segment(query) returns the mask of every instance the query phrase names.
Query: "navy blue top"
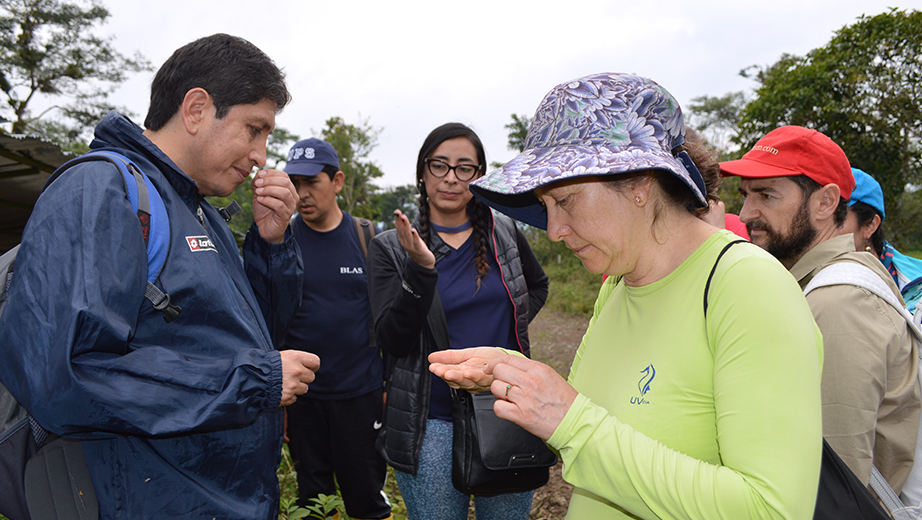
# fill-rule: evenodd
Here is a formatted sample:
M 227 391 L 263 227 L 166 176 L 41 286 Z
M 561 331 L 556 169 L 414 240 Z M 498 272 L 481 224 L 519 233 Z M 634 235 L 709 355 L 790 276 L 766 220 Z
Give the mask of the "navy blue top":
M 477 289 L 476 278 L 477 274 L 472 234 L 460 248 L 451 250 L 436 266 L 439 274 L 437 288 L 446 316 L 451 348 L 456 349 L 481 346 L 494 346 L 518 350 L 514 327 L 514 308 L 503 281 L 494 257 L 487 255 L 489 269 L 481 282 L 481 288 Z M 452 420 L 452 404 L 449 386 L 440 378 L 433 375 L 429 417 L 448 421 Z
M 289 329 L 284 348 L 297 349 L 314 353 L 320 357 L 321 364 L 308 393 L 301 397 L 326 400 L 354 398 L 382 388 L 384 375 L 382 357 L 378 348 L 369 347 L 369 332 L 371 313 L 368 298 L 365 259 L 359 246 L 353 218 L 344 210 L 341 225 L 328 232 L 319 232 L 312 229 L 298 216 L 293 220 L 293 234 L 300 248 L 305 268 L 302 284 L 302 303 Z

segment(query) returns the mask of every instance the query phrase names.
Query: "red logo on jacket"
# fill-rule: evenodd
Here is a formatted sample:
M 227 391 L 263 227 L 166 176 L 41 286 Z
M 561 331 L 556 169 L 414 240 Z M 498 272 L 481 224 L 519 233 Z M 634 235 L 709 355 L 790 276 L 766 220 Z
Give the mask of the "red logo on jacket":
M 208 236 L 186 236 L 186 240 L 192 252 L 209 251 L 213 251 L 218 252 L 214 244 Z

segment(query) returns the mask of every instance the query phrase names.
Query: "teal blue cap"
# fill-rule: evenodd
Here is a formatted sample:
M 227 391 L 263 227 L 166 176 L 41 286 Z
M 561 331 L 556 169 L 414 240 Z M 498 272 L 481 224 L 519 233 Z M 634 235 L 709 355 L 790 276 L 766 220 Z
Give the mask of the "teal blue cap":
M 861 202 L 870 206 L 880 214 L 882 221 L 885 217 L 884 202 L 882 189 L 879 183 L 869 174 L 859 169 L 851 168 L 855 179 L 855 186 L 848 204 L 850 206 L 857 202 Z

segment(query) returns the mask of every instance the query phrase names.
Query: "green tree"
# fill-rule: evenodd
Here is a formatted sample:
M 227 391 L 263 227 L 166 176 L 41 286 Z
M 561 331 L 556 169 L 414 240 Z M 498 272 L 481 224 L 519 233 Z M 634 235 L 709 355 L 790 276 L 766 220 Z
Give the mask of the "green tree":
M 30 133 L 51 139 L 66 149 L 73 144 L 85 141 L 96 122 L 109 110 L 116 108 L 107 102 L 108 96 L 132 73 L 152 70 L 150 63 L 139 54 L 129 58 L 116 51 L 109 38 L 102 38 L 91 33 L 95 26 L 108 20 L 109 12 L 95 0 L 83 3 L 64 2 L 57 0 L 4 0 L 0 5 L 0 88 L 7 100 L 0 107 L 0 115 L 12 122 L 11 133 Z M 31 108 L 37 97 L 44 97 L 53 102 L 61 102 L 35 116 Z M 64 118 L 56 116 L 54 124 L 41 119 L 55 108 Z
M 533 119 L 525 115 L 512 114 L 511 113 L 512 122 L 503 126 L 509 131 L 508 136 L 508 149 L 522 153 L 525 148 L 525 140 L 527 135 L 527 131 Z
M 686 114 L 686 123 L 697 131 L 709 144 L 717 149 L 720 154 L 720 160 L 727 160 L 738 159 L 742 154 L 737 144 L 732 141 L 738 134 L 740 115 L 746 103 L 744 91 L 728 93 L 720 97 L 704 96 L 693 98 L 687 107 Z
M 372 202 L 372 195 L 379 189 L 372 181 L 383 176 L 383 171 L 373 162 L 367 159 L 371 152 L 377 145 L 377 140 L 382 129 L 371 125 L 368 119 L 360 120 L 357 125 L 347 124 L 341 117 L 334 117 L 326 120 L 326 128 L 320 133 L 323 139 L 334 147 L 339 156 L 340 168 L 345 174 L 345 184 L 339 196 L 341 208 L 355 216 L 375 220 L 382 217 L 375 212 L 375 206 Z
M 372 203 L 374 216 L 374 220 L 384 229 L 389 229 L 394 227 L 393 222 L 393 210 L 400 209 L 412 223 L 415 219 L 418 212 L 418 199 L 419 193 L 415 185 L 410 184 L 395 187 L 389 187 L 379 191 L 372 196 Z
M 777 63 L 765 68 L 749 68 L 740 73 L 757 79 L 756 97 L 747 105 L 740 116 L 740 134 L 736 141 L 747 150 L 760 137 L 778 126 L 792 124 L 813 128 L 827 135 L 844 149 L 852 165 L 873 175 L 883 187 L 889 229 L 897 231 L 897 245 L 903 228 L 911 224 L 900 217 L 900 200 L 907 184 L 922 182 L 922 104 L 922 59 L 922 12 L 892 9 L 886 13 L 858 18 L 858 22 L 837 31 L 829 43 L 801 57 L 785 54 Z
M 279 163 L 287 160 L 287 155 L 291 146 L 301 139 L 299 136 L 282 127 L 276 127 L 269 136 L 267 143 L 267 168 L 277 168 Z
M 532 119 L 524 115 L 513 114 L 511 114 L 512 121 L 504 126 L 508 131 L 508 140 L 507 149 L 520 153 L 524 151 L 528 127 L 530 126 Z M 495 161 L 489 164 L 493 168 L 497 168 L 502 167 L 503 163 Z

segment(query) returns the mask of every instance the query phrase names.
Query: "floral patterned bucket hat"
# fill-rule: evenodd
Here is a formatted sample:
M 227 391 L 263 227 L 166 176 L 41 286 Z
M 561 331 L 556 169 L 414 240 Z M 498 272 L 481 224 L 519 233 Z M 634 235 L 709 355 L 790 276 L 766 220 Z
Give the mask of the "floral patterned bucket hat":
M 651 169 L 668 171 L 680 178 L 694 193 L 702 206 L 707 206 L 703 179 L 686 152 L 673 156 L 672 150 L 684 142 L 685 127 L 679 104 L 666 90 L 651 80 L 634 75 L 615 73 L 601 73 L 563 83 L 551 90 L 542 101 L 527 132 L 524 151 L 509 162 L 472 183 L 470 187 L 473 194 L 495 209 L 532 226 L 547 229 L 547 215 L 532 191 L 551 183 L 575 177 L 621 174 Z

